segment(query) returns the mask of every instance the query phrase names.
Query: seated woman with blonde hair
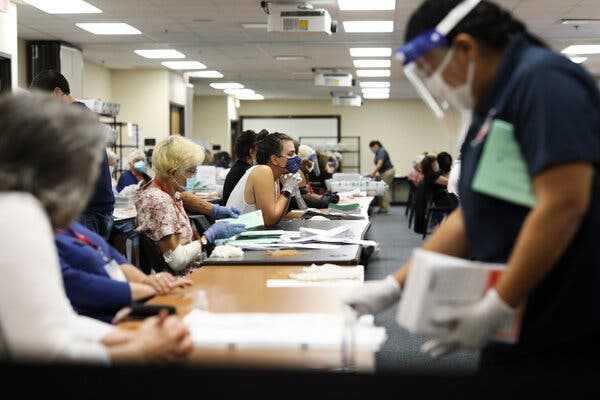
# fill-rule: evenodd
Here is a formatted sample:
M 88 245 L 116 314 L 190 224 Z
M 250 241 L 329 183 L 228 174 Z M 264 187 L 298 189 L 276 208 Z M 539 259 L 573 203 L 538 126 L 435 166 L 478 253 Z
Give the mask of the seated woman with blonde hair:
M 302 160 L 296 154 L 293 140 L 288 136 L 282 133 L 271 133 L 257 142 L 257 148 L 256 159 L 259 164 L 248 169 L 233 190 L 227 202 L 227 206 L 234 206 L 246 213 L 261 209 L 265 225 L 270 226 L 276 225 L 288 208 L 291 196 L 295 193 L 301 179 L 296 174 L 300 167 Z
M 197 144 L 181 136 L 172 136 L 159 142 L 153 153 L 153 168 L 156 174 L 155 179 L 138 191 L 138 197 L 135 203 L 137 211 L 137 231 L 146 235 L 158 245 L 168 266 L 178 275 L 187 275 L 201 265 L 203 246 L 207 247 L 218 239 L 228 238 L 245 231 L 244 225 L 221 222 L 217 222 L 208 229 L 200 237 L 194 232 L 189 219 L 183 208 L 181 193 L 191 190 L 197 182 L 196 173 L 197 168 L 204 160 L 204 153 L 202 148 Z

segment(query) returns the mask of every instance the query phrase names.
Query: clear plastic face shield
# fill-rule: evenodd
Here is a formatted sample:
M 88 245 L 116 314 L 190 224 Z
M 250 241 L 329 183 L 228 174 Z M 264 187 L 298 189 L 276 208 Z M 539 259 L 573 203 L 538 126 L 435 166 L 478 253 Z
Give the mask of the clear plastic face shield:
M 444 95 L 431 84 L 432 79 L 442 79 L 435 71 L 443 71 L 452 58 L 452 50 L 445 55 L 440 65 L 435 68 L 427 63 L 424 56 L 447 44 L 447 36 L 457 24 L 479 4 L 481 0 L 465 0 L 454 8 L 435 28 L 420 35 L 407 43 L 395 52 L 395 57 L 402 62 L 405 75 L 415 88 L 419 95 L 437 117 L 442 119 L 450 105 Z

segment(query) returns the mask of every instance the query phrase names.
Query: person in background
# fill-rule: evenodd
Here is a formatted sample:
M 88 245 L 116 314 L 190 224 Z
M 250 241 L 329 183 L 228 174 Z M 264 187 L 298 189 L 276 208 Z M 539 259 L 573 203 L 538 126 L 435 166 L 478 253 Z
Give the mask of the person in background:
M 201 237 L 197 236 L 184 209 L 184 205 L 181 199 L 181 193 L 189 191 L 197 183 L 196 166 L 203 164 L 204 154 L 202 147 L 182 136 L 172 136 L 162 140 L 155 148 L 153 154 L 153 164 L 157 177 L 137 192 L 138 196 L 135 202 L 137 213 L 137 231 L 146 235 L 157 244 L 163 254 L 164 260 L 177 275 L 187 275 L 200 266 L 202 259 L 202 250 L 214 244 L 215 240 L 231 237 L 245 230 L 244 225 L 217 222 L 207 229 Z M 223 210 L 237 214 L 237 210 L 213 205 L 215 216 L 219 216 L 219 211 Z
M 139 149 L 133 149 L 128 156 L 129 169 L 123 172 L 118 181 L 116 189 L 119 193 L 126 187 L 132 185 L 145 185 L 152 179 L 146 172 L 148 167 L 145 153 Z
M 450 171 L 452 167 L 453 161 L 452 157 L 449 153 L 445 152 L 440 152 L 437 156 L 437 162 L 439 166 L 439 168 L 442 173 L 442 175 L 448 178 Z
M 102 151 L 103 157 L 98 176 L 92 178 L 96 186 L 93 194 L 85 210 L 81 215 L 79 221 L 90 230 L 100 235 L 103 239 L 108 240 L 113 224 L 113 213 L 115 200 L 112 187 L 112 183 L 107 154 L 103 147 Z M 31 85 L 31 89 L 42 91 L 50 93 L 63 102 L 77 106 L 86 110 L 90 110 L 82 103 L 77 101 L 70 93 L 69 83 L 63 75 L 56 71 L 52 70 L 46 70 L 39 73 L 33 80 Z
M 412 168 L 408 176 L 408 180 L 414 185 L 414 188 L 418 187 L 419 183 L 420 183 L 424 176 L 421 170 L 421 161 L 425 158 L 425 154 L 419 154 L 419 156 L 418 154 L 413 162 L 412 167 Z
M 114 178 L 114 174 L 115 166 L 118 164 L 119 160 L 117 155 L 112 149 L 108 148 L 106 148 L 107 155 L 108 159 L 109 169 L 111 177 L 111 185 L 113 189 L 113 194 L 117 194 L 116 187 L 117 186 L 117 182 Z
M 214 163 L 214 158 L 212 152 L 207 148 L 202 147 L 204 156 L 204 159 L 201 165 L 213 165 Z
M 450 171 L 448 178 L 448 182 L 447 187 L 448 193 L 453 194 L 459 198 L 459 183 L 461 166 L 460 157 L 454 163 Z
M 256 158 L 259 165 L 249 168 L 233 190 L 226 205 L 239 208 L 244 214 L 261 209 L 266 226 L 273 226 L 278 222 L 288 209 L 291 197 L 296 192 L 300 178 L 294 175 L 300 169 L 301 159 L 296 154 L 292 138 L 284 134 L 275 132 L 268 135 L 257 143 L 257 153 Z
M 218 168 L 222 168 L 226 169 L 231 168 L 231 157 L 228 152 L 224 151 L 221 151 L 214 154 L 214 166 Z
M 448 182 L 448 178 L 443 175 L 443 171 L 441 170 L 437 160 L 437 157 L 432 155 L 427 155 L 421 162 L 421 170 L 424 176 L 423 181 L 427 191 L 431 193 L 433 201 L 437 204 L 442 200 L 445 195 Z
M 47 95 L 32 94 L 28 95 L 8 95 L 0 97 L 0 169 L 0 219 L 2 226 L 0 233 L 0 272 L 2 276 L 0 284 L 0 360 L 53 363 L 99 364 L 103 365 L 140 363 L 179 362 L 187 358 L 193 347 L 188 330 L 176 316 L 167 317 L 166 313 L 146 319 L 137 330 L 125 330 L 75 313 L 65 294 L 52 233 L 53 229 L 66 228 L 85 207 L 94 187 L 93 183 L 104 155 L 104 131 L 96 118 L 80 109 L 64 105 Z
M 339 202 L 339 197 L 336 193 L 327 192 L 322 195 L 315 193 L 308 178 L 309 175 L 317 169 L 318 170 L 317 156 L 315 151 L 310 147 L 306 145 L 299 145 L 298 154 L 302 160 L 302 163 L 299 172 L 300 176 L 302 179 L 299 184 L 300 192 L 306 205 L 310 208 L 327 208 L 330 203 L 335 203 Z
M 234 146 L 234 152 L 236 160 L 226 177 L 223 188 L 223 194 L 222 196 L 223 204 L 227 204 L 227 202 L 231 193 L 239 181 L 245 173 L 254 163 L 256 159 L 256 144 L 257 136 L 255 132 L 250 129 L 239 134 L 236 139 Z
M 456 0 L 425 0 L 411 17 L 405 32 L 406 46 L 399 51 L 414 57 L 414 65 L 427 80 L 429 89 L 458 109 L 474 111 L 471 125 L 461 149 L 460 205 L 422 247 L 426 250 L 475 261 L 505 264 L 505 270 L 478 301 L 470 305 L 437 311 L 433 322 L 443 330 L 439 337 L 424 344 L 421 350 L 434 358 L 462 349 L 481 349 L 480 373 L 490 375 L 510 371 L 515 377 L 539 369 L 565 374 L 569 366 L 591 364 L 594 369 L 600 356 L 600 249 L 598 245 L 598 227 L 600 223 L 600 93 L 597 82 L 586 69 L 550 49 L 528 31 L 527 27 L 507 10 L 489 1 L 467 3 Z M 515 187 L 488 185 L 489 191 L 481 191 L 474 187 L 474 176 L 485 165 L 483 148 L 490 151 L 491 160 L 505 156 L 505 150 L 491 145 L 491 138 L 502 136 L 516 147 L 523 164 L 520 172 L 528 179 Z M 354 291 L 346 301 L 361 313 L 376 314 L 399 300 L 408 277 L 418 266 L 409 259 L 391 276 Z M 520 327 L 516 344 L 494 342 L 499 327 L 516 320 Z M 450 31 L 433 46 L 428 42 L 433 28 L 451 20 Z M 526 202 L 515 198 L 532 193 L 536 200 Z M 514 172 L 495 167 L 509 179 L 516 177 Z
M 391 195 L 392 185 L 395 173 L 395 170 L 388 153 L 379 141 L 374 140 L 369 143 L 369 147 L 375 155 L 374 160 L 375 167 L 370 176 L 374 178 L 379 175 L 383 181 L 387 184 L 389 189 L 381 196 L 379 213 L 388 213 L 389 211 L 391 200 Z

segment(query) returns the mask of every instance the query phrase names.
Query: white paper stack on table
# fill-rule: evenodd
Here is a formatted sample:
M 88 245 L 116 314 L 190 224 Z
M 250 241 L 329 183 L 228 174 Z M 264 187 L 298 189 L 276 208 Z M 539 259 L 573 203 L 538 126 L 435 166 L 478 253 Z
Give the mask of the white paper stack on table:
M 304 267 L 301 272 L 289 274 L 289 279 L 267 279 L 266 286 L 270 288 L 281 287 L 301 287 L 316 286 L 320 287 L 331 286 L 361 286 L 364 280 L 364 266 L 360 265 L 352 266 L 341 266 L 333 264 L 327 264 L 319 265 L 313 264 L 309 267 Z
M 184 317 L 183 321 L 190 331 L 195 347 L 214 348 L 225 348 L 233 346 L 237 348 L 258 348 L 262 349 L 279 348 L 340 349 L 343 342 L 347 323 L 341 315 L 335 315 L 311 313 L 296 314 L 254 313 L 213 313 L 196 309 Z M 362 316 L 354 326 L 355 350 L 377 351 L 386 339 L 385 328 L 375 327 L 372 316 Z
M 481 263 L 444 255 L 419 249 L 414 249 L 412 263 L 398 311 L 397 320 L 400 326 L 405 328 L 413 334 L 440 335 L 446 333 L 441 328 L 434 326 L 431 321 L 436 312 L 443 309 L 468 306 L 473 304 L 482 299 L 486 291 L 493 286 L 506 268 L 506 264 Z M 495 337 L 496 340 L 511 343 L 517 342 L 520 330 L 521 314 L 521 309 L 514 319 L 500 328 Z

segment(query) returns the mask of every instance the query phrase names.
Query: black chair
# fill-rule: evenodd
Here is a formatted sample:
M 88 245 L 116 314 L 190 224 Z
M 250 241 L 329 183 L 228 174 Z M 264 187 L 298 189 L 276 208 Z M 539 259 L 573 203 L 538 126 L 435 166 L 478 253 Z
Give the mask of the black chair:
M 154 272 L 171 271 L 170 267 L 167 264 L 159 247 L 146 235 L 142 233 L 139 233 L 140 245 L 140 267 L 143 272 L 147 274 Z
M 430 227 L 432 217 L 435 213 L 439 213 L 445 216 L 449 215 L 458 205 L 458 199 L 453 195 L 447 194 L 448 198 L 443 203 L 445 204 L 436 205 L 434 201 L 430 200 L 427 207 L 425 222 L 425 228 L 423 232 L 423 241 L 429 233 L 429 225 Z

